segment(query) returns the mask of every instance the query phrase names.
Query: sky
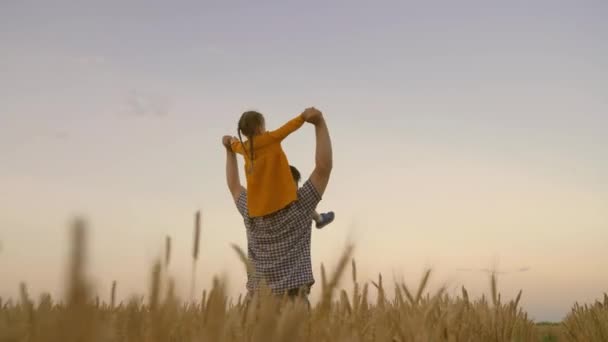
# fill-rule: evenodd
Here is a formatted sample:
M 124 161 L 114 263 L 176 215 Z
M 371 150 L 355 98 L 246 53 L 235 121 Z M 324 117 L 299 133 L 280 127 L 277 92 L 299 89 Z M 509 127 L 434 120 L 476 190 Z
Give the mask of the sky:
M 523 306 L 535 320 L 561 320 L 575 302 L 592 302 L 608 290 L 608 95 L 608 4 L 604 1 L 306 1 L 169 1 L 64 1 L 44 2 L 3 0 L 0 5 L 0 297 L 17 296 L 19 282 L 25 281 L 33 295 L 46 291 L 61 297 L 69 247 L 68 226 L 74 216 L 84 216 L 89 223 L 89 273 L 101 298 L 108 297 L 112 281 L 117 280 L 119 297 L 146 292 L 152 263 L 163 254 L 165 236 L 172 236 L 173 252 L 169 272 L 185 297 L 190 288 L 193 212 L 202 210 L 202 240 L 196 275 L 197 292 L 210 285 L 213 274 L 226 276 L 232 294 L 244 291 L 245 271 L 229 244 L 246 245 L 245 229 L 224 182 L 225 153 L 220 142 L 223 134 L 235 135 L 238 117 L 245 110 L 256 109 L 265 114 L 268 128 L 277 127 L 312 105 L 324 112 L 334 145 L 334 171 L 319 211 L 336 211 L 336 221 L 323 230 L 313 230 L 312 261 L 318 279 L 321 261 L 331 270 L 344 246 L 352 240 L 361 280 L 374 280 L 380 272 L 386 281 L 402 281 L 415 286 L 426 268 L 433 268 L 432 289 L 445 284 L 453 294 L 463 284 L 473 296 L 490 292 L 488 269 L 499 270 L 498 284 L 504 298 L 512 298 L 523 288 Z M 306 125 L 283 142 L 290 162 L 308 176 L 314 167 L 314 128 Z M 342 286 L 353 287 L 347 278 Z

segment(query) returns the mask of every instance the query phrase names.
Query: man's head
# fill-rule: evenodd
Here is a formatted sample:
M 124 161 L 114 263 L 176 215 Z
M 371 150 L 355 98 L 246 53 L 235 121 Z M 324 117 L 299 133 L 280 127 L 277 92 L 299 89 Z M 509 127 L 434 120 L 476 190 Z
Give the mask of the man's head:
M 290 165 L 290 167 L 292 175 L 293 178 L 297 185 L 300 181 L 301 177 L 301 175 L 299 171 L 296 167 Z

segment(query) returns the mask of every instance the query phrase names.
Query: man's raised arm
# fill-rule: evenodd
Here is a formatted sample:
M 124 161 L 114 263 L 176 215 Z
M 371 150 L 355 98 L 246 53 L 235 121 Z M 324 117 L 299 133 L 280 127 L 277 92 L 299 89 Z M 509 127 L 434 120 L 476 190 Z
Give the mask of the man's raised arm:
M 321 112 L 314 108 L 309 108 L 303 115 L 304 119 L 315 126 L 316 143 L 315 162 L 315 167 L 310 177 L 310 181 L 316 189 L 319 195 L 323 196 L 328 183 L 333 166 L 333 157 L 331 140 L 326 122 Z
M 226 149 L 226 178 L 228 187 L 230 191 L 235 202 L 237 201 L 243 191 L 246 189 L 241 185 L 236 154 L 232 150 L 230 145 L 234 138 L 229 136 L 224 136 L 222 140 L 223 145 Z

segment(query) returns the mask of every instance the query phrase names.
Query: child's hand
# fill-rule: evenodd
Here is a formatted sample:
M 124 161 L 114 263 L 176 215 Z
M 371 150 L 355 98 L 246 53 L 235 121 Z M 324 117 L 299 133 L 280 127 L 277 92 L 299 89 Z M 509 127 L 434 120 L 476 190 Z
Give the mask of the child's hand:
M 231 144 L 234 138 L 234 137 L 228 135 L 224 135 L 222 139 L 222 143 L 226 149 L 231 150 Z
M 314 125 L 315 125 L 321 121 L 322 117 L 322 113 L 317 109 L 313 107 L 310 107 L 305 110 L 302 114 L 304 120 Z

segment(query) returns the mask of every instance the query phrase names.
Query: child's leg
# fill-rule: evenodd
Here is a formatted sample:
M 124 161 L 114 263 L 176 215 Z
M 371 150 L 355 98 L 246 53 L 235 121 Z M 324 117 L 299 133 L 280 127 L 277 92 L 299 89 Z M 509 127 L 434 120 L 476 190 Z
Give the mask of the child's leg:
M 330 212 L 319 214 L 318 212 L 314 211 L 313 216 L 313 220 L 314 220 L 316 224 L 316 228 L 320 229 L 330 223 L 334 220 L 335 216 L 334 212 Z
M 317 223 L 322 220 L 321 215 L 315 210 L 313 213 L 313 220 Z

